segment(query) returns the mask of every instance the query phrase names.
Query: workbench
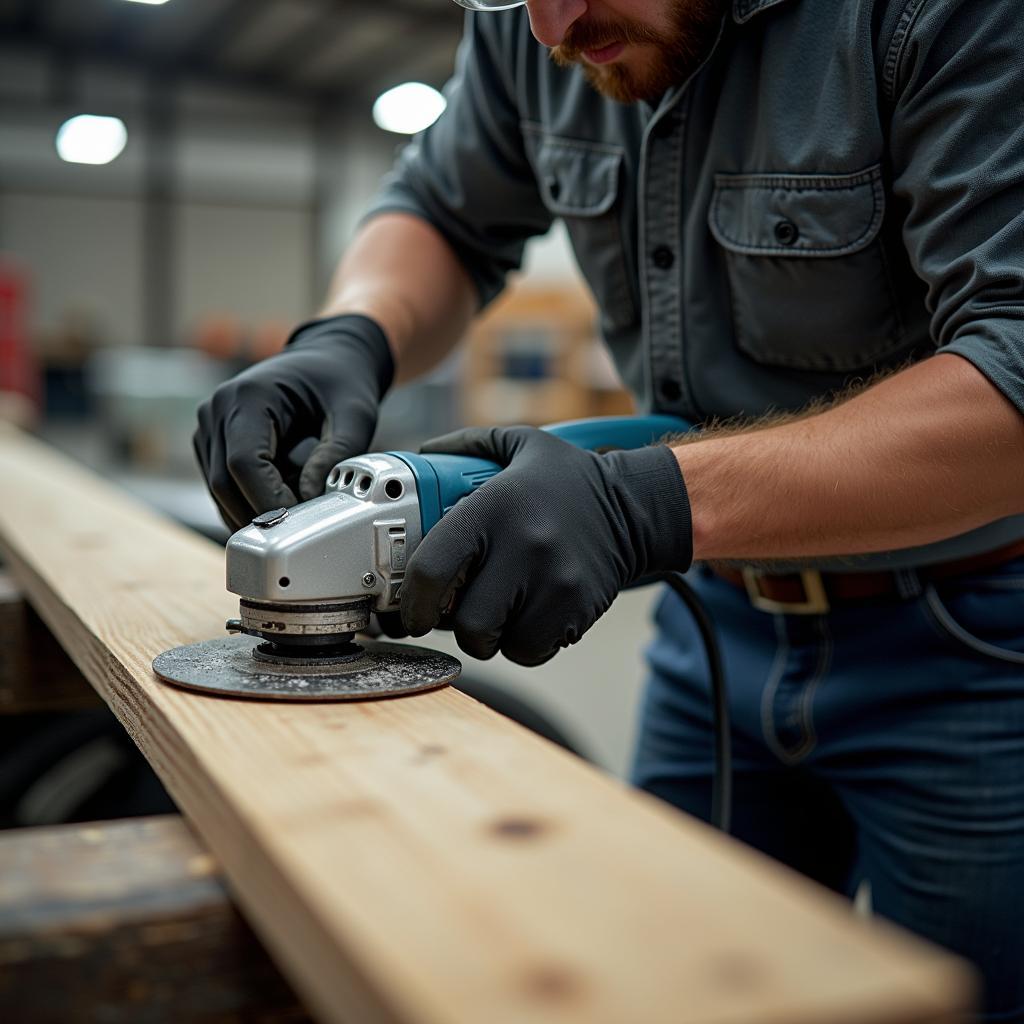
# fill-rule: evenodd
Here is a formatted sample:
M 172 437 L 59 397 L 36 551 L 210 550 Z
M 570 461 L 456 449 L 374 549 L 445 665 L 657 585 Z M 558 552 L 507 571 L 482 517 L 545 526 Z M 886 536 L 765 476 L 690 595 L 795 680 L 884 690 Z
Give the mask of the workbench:
M 314 1019 L 325 1024 L 946 1024 L 968 1019 L 975 978 L 963 963 L 883 923 L 856 918 L 847 903 L 752 850 L 628 787 L 482 706 L 455 688 L 383 702 L 313 705 L 246 702 L 175 690 L 154 679 L 149 663 L 162 650 L 218 635 L 237 605 L 223 585 L 223 553 L 217 546 L 162 518 L 14 428 L 0 428 L 0 554 L 28 603 L 126 729 L 180 806 L 184 818 L 0 835 L 0 1018 L 15 1020 L 201 1021 Z M 120 952 L 90 991 L 80 966 L 117 932 Z M 196 993 L 219 978 L 219 1004 L 203 1006 Z M 8 710 L 48 685 L 36 679 L 31 693 L 0 695 Z M 244 1011 L 231 990 L 246 986 L 258 996 Z M 103 927 L 81 923 L 100 906 Z M 203 963 L 220 964 L 206 981 Z

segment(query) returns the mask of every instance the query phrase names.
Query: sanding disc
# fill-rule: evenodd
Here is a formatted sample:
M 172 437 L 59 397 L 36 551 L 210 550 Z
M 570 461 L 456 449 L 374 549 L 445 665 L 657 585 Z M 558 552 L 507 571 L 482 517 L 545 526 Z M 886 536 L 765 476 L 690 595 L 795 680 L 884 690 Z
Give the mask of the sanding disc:
M 330 701 L 374 699 L 412 694 L 444 686 L 457 678 L 461 671 L 461 662 L 449 655 L 414 646 L 362 640 L 351 657 L 319 665 L 274 664 L 259 659 L 252 653 L 262 642 L 249 635 L 233 635 L 176 648 L 159 655 L 153 662 L 154 673 L 163 681 L 184 688 L 211 694 L 244 698 L 296 701 Z

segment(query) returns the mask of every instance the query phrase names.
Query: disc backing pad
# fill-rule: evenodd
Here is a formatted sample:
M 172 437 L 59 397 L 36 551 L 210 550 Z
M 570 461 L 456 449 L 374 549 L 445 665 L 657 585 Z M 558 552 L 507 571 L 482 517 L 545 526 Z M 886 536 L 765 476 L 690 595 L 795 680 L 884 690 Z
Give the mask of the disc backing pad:
M 413 646 L 362 640 L 354 656 L 339 663 L 302 665 L 269 663 L 255 658 L 252 651 L 262 641 L 247 635 L 234 635 L 175 648 L 160 655 L 153 662 L 154 673 L 163 681 L 184 688 L 217 695 L 266 700 L 308 701 L 335 701 L 385 698 L 415 693 L 444 686 L 459 677 L 462 663 L 449 655 Z

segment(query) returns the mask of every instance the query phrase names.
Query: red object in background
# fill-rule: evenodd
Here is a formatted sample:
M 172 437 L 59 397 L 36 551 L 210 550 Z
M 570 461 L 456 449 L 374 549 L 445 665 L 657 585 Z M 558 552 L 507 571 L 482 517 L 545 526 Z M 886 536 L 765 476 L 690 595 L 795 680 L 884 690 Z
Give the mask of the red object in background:
M 8 259 L 0 257 L 0 392 L 13 392 L 29 400 L 38 411 L 41 399 L 40 375 L 37 362 L 30 348 L 28 333 L 28 316 L 29 284 L 27 275 Z

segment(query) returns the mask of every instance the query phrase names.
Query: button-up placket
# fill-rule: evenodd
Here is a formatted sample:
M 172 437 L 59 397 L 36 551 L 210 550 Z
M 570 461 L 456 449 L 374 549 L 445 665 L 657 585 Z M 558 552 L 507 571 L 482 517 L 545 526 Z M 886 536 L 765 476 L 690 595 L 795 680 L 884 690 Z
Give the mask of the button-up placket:
M 682 92 L 680 88 L 672 92 L 656 113 L 645 135 L 641 154 L 639 220 L 639 257 L 642 315 L 647 362 L 648 404 L 652 408 L 684 416 L 682 343 L 683 327 L 682 294 L 682 198 L 680 184 L 682 173 L 682 146 L 686 122 L 678 110 Z
M 645 132 L 640 157 L 638 209 L 638 233 L 641 307 L 646 368 L 646 408 L 691 418 L 698 413 L 686 379 L 684 359 L 685 327 L 683 288 L 684 157 L 688 115 L 684 98 L 690 84 L 717 48 L 722 36 L 724 17 L 715 41 L 704 60 L 683 84 L 666 93 Z

